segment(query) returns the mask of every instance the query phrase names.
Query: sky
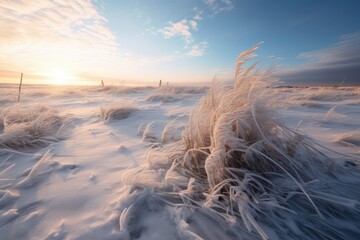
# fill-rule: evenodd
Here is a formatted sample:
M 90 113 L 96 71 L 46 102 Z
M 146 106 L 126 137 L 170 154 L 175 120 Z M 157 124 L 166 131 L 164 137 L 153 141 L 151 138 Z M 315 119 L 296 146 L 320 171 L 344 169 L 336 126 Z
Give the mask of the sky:
M 176 83 L 210 82 L 213 78 L 229 80 L 233 78 L 234 64 L 239 53 L 262 41 L 263 43 L 257 53 L 261 61 L 260 67 L 276 66 L 275 76 L 286 84 L 308 85 L 317 84 L 360 84 L 360 1 L 342 0 L 273 0 L 123 0 L 31 0 L 0 0 L 0 83 L 17 83 L 23 71 L 25 83 L 55 84 L 98 84 L 102 80 L 107 84 L 157 84 L 160 79 L 165 82 Z

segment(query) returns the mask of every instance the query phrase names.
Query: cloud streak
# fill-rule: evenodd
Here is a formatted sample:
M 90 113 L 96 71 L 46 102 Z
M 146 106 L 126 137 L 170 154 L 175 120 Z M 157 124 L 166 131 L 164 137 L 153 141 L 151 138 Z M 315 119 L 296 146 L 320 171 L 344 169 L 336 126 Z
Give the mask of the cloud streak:
M 197 30 L 197 22 L 194 20 L 192 20 L 183 19 L 175 23 L 170 22 L 168 26 L 161 29 L 158 31 L 166 38 L 171 38 L 176 36 L 180 36 L 184 39 L 186 43 L 189 43 L 193 41 L 192 36 L 192 32 L 193 30 Z
M 275 76 L 279 78 L 283 82 L 290 84 L 312 85 L 316 84 L 327 85 L 338 85 L 342 84 L 351 85 L 360 85 L 360 33 L 355 33 L 343 36 L 339 42 L 330 47 L 314 51 L 306 52 L 299 55 L 299 57 L 308 60 L 307 63 L 288 69 L 284 69 L 278 72 Z

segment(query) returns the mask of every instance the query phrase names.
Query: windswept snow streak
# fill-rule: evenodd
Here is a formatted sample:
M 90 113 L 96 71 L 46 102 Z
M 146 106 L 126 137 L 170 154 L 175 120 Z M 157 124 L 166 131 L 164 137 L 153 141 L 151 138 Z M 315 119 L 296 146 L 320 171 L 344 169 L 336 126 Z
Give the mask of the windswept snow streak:
M 235 78 L 233 87 L 221 87 L 214 82 L 209 92 L 192 111 L 187 129 L 183 133 L 181 141 L 159 144 L 159 148 L 151 149 L 148 155 L 148 165 L 129 171 L 125 178 L 126 184 L 123 199 L 120 229 L 125 239 L 145 239 L 146 228 L 141 227 L 142 215 L 145 219 L 149 211 L 158 214 L 165 212 L 162 216 L 176 226 L 176 232 L 167 235 L 182 239 L 356 239 L 360 234 L 360 172 L 358 158 L 335 153 L 322 147 L 315 141 L 284 125 L 271 107 L 272 99 L 267 87 L 271 71 L 266 71 L 256 68 L 256 63 L 245 69 L 242 65 L 255 56 L 256 46 L 240 54 L 236 64 Z M 354 143 L 352 139 L 346 142 Z

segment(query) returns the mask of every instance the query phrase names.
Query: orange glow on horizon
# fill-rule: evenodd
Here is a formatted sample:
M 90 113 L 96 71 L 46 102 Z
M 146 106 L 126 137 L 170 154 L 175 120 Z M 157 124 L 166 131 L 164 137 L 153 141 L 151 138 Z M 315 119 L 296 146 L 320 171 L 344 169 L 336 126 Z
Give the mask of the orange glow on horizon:
M 71 85 L 94 85 L 98 84 L 92 81 L 91 80 L 87 81 L 84 79 L 77 76 L 71 72 L 66 69 L 61 67 L 56 67 L 58 68 L 54 68 L 50 71 L 43 72 L 38 74 L 38 77 L 40 74 L 41 78 L 41 81 L 40 79 L 36 79 L 36 77 L 31 80 L 30 79 L 31 83 L 36 84 L 41 84 L 60 85 L 64 85 L 62 86 Z
M 69 84 L 73 78 L 70 73 L 61 68 L 55 68 L 57 69 L 53 69 L 49 75 L 51 82 L 50 82 L 51 84 L 60 85 L 69 85 Z

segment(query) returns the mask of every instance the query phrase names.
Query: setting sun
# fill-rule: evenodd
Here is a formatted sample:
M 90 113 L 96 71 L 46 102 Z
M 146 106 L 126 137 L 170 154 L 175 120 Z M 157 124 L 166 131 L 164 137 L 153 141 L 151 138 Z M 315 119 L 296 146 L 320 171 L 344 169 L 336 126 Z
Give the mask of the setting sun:
M 50 74 L 50 79 L 52 84 L 61 85 L 66 85 L 70 83 L 71 83 L 71 75 L 63 69 L 61 68 L 57 68 L 53 70 L 52 71 Z

